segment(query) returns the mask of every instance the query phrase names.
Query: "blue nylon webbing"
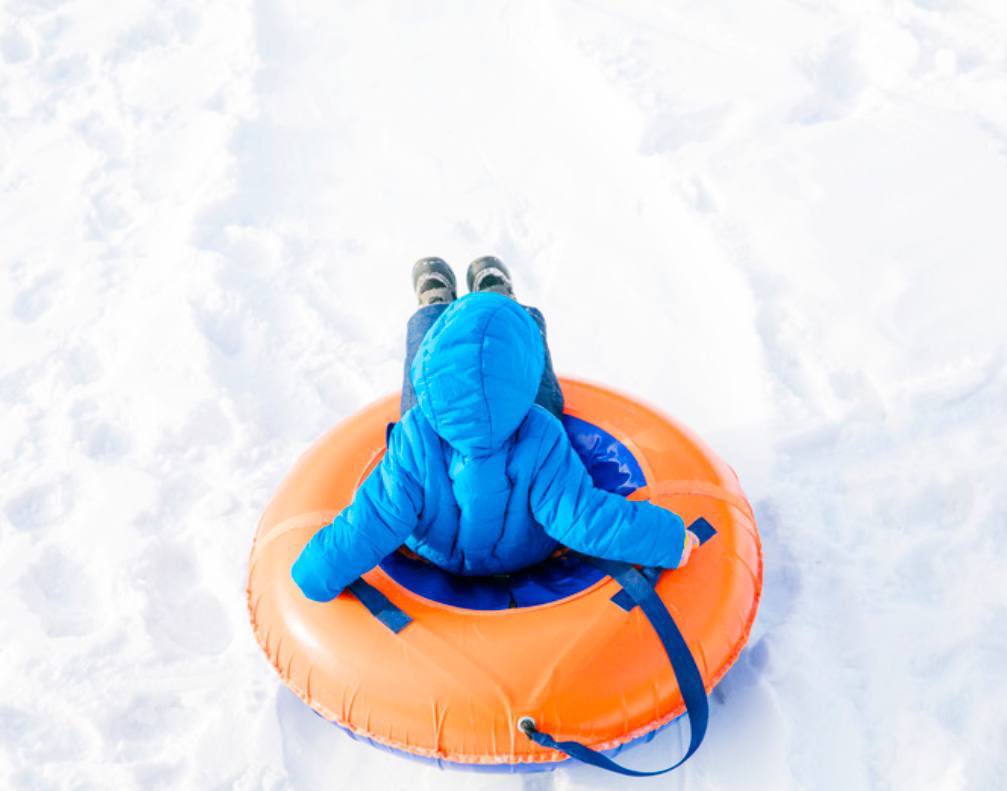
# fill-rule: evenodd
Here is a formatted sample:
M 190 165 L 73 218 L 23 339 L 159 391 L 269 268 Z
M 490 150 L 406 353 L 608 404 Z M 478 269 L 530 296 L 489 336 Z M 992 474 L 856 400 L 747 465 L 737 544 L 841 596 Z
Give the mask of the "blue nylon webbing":
M 662 643 L 681 691 L 690 723 L 690 744 L 684 756 L 671 767 L 654 771 L 638 771 L 621 766 L 603 754 L 577 741 L 557 741 L 549 734 L 538 730 L 530 719 L 522 718 L 521 729 L 536 743 L 546 748 L 560 751 L 587 764 L 623 775 L 637 777 L 660 775 L 671 771 L 680 766 L 694 754 L 702 742 L 707 728 L 709 711 L 703 678 L 679 629 L 651 583 L 642 573 L 630 564 L 591 557 L 592 562 L 619 582 L 625 592 L 647 617 Z
M 699 517 L 692 523 L 687 528 L 697 536 L 701 546 L 715 535 L 716 531 L 712 524 L 703 517 Z
M 698 537 L 701 546 L 716 534 L 716 530 L 705 518 L 700 517 L 687 527 Z M 625 590 L 621 590 L 612 597 L 612 601 L 626 611 L 631 611 L 637 604 Z M 640 572 L 651 584 L 655 584 L 663 570 L 659 567 L 648 567 L 640 567 Z
M 367 610 L 384 625 L 396 634 L 406 627 L 413 620 L 409 616 L 388 599 L 384 594 L 361 578 L 360 577 L 347 587 Z

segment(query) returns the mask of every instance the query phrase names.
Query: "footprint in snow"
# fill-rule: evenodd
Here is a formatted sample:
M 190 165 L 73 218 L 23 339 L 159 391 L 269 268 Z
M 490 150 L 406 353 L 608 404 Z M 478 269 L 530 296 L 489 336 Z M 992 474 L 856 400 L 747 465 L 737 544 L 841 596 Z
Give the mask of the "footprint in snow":
M 15 765 L 28 765 L 79 760 L 87 753 L 88 740 L 83 730 L 77 725 L 69 721 L 57 719 L 37 711 L 3 705 L 0 709 L 0 744 L 14 760 Z
M 764 637 L 746 650 L 715 690 L 712 700 L 715 710 L 711 712 L 711 725 L 706 742 L 696 760 L 696 768 L 701 771 L 704 764 L 714 766 L 718 783 L 730 788 L 789 788 L 793 786 L 788 760 L 789 725 L 785 717 L 776 692 L 765 675 L 772 663 L 770 638 Z M 757 732 L 759 738 L 751 738 Z
M 803 585 L 800 567 L 790 546 L 784 541 L 789 532 L 780 529 L 781 518 L 777 504 L 769 498 L 755 503 L 756 516 L 763 542 L 764 555 L 774 561 L 765 567 L 763 597 L 759 618 L 764 629 L 770 630 L 790 617 L 801 594 Z
M 74 436 L 86 455 L 97 461 L 114 460 L 124 455 L 130 448 L 129 434 L 124 427 L 104 418 L 98 404 L 92 400 L 76 404 L 70 411 L 74 426 Z
M 28 487 L 7 502 L 3 510 L 15 529 L 25 532 L 40 530 L 64 520 L 72 505 L 73 493 L 68 484 L 59 481 Z
M 22 63 L 32 60 L 36 54 L 36 47 L 32 38 L 23 31 L 13 26 L 0 35 L 0 52 L 5 62 L 11 65 Z
M 108 118 L 96 113 L 92 113 L 75 124 L 75 128 L 82 140 L 90 146 L 106 156 L 105 171 L 121 164 L 127 147 L 125 137 L 122 132 L 121 128 L 110 122 Z
M 170 437 L 170 444 L 172 448 L 183 452 L 187 449 L 200 448 L 218 448 L 228 446 L 233 438 L 232 423 L 216 401 L 211 399 L 205 399 L 193 407 L 181 428 Z
M 108 748 L 116 759 L 128 761 L 139 761 L 156 758 L 173 739 L 191 725 L 192 715 L 182 705 L 177 694 L 161 693 L 139 693 L 123 700 L 112 699 L 100 722 L 100 728 Z
M 639 146 L 640 153 L 647 156 L 671 154 L 689 144 L 706 142 L 714 139 L 726 125 L 730 117 L 730 107 L 724 104 L 707 107 L 695 112 L 663 111 L 649 119 Z
M 44 78 L 54 89 L 54 97 L 59 98 L 64 96 L 66 92 L 83 84 L 91 77 L 92 69 L 90 57 L 86 54 L 81 53 L 43 62 L 41 72 Z
M 61 377 L 70 385 L 78 385 L 89 384 L 98 380 L 105 371 L 96 349 L 91 345 L 83 341 L 78 341 L 70 345 L 59 361 Z
M 243 320 L 233 296 L 220 295 L 218 300 L 211 299 L 203 304 L 193 304 L 197 325 L 208 341 L 225 357 L 237 357 L 244 346 Z
M 90 211 L 88 217 L 88 224 L 92 239 L 104 240 L 115 236 L 118 232 L 127 228 L 133 223 L 134 219 L 132 208 L 138 198 L 128 190 L 124 190 L 113 187 L 105 187 L 94 193 L 90 199 Z
M 736 663 L 728 672 L 721 683 L 716 687 L 713 693 L 713 699 L 720 704 L 724 704 L 741 690 L 755 684 L 764 676 L 771 666 L 771 640 L 769 636 L 765 636 L 746 647 Z
M 153 762 L 137 765 L 132 772 L 138 788 L 147 789 L 176 789 L 185 787 L 185 774 L 186 768 L 184 763 L 174 763 L 167 761 L 153 761 Z
M 99 614 L 103 611 L 99 602 L 95 584 L 83 566 L 77 563 L 55 548 L 48 548 L 36 562 L 30 565 L 19 580 L 20 593 L 25 604 L 39 619 L 45 632 L 51 637 L 81 636 L 92 632 L 100 625 Z
M 230 644 L 233 636 L 230 620 L 220 600 L 201 585 L 201 573 L 194 553 L 184 546 L 161 541 L 154 541 L 139 563 L 137 571 L 137 586 L 146 592 L 148 598 L 144 615 L 147 632 L 158 649 L 163 652 L 177 652 L 179 648 L 190 654 L 213 655 L 224 651 Z
M 53 301 L 54 286 L 58 279 L 54 273 L 48 273 L 36 279 L 33 284 L 19 292 L 13 302 L 13 314 L 20 321 L 27 324 L 34 322 L 50 309 Z
M 232 640 L 232 631 L 228 617 L 220 601 L 204 589 L 198 588 L 182 594 L 180 598 L 172 597 L 152 598 L 146 610 L 146 625 L 148 632 L 155 641 L 170 640 L 172 644 L 192 654 L 203 655 L 213 655 L 224 651 Z

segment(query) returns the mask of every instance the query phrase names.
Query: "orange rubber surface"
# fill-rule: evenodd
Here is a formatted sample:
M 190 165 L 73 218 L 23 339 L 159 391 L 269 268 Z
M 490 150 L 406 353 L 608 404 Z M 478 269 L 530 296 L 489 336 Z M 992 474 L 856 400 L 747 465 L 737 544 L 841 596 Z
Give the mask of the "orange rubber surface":
M 628 613 L 609 601 L 621 588 L 608 577 L 568 598 L 532 607 L 503 610 L 470 610 L 430 601 L 398 585 L 378 567 L 364 577 L 414 619 L 400 634 L 393 634 L 347 592 L 327 604 L 306 600 L 290 577 L 290 567 L 309 539 L 352 500 L 352 494 L 383 454 L 386 424 L 399 418 L 397 394 L 375 402 L 335 427 L 302 456 L 267 508 L 259 524 L 251 554 L 247 589 L 249 612 L 256 639 L 285 683 L 318 713 L 361 736 L 415 755 L 468 764 L 544 763 L 565 760 L 564 754 L 538 747 L 514 727 L 518 718 L 527 714 L 558 740 L 575 739 L 599 750 L 612 749 L 667 724 L 685 709 L 662 645 L 638 607 Z M 762 554 L 753 514 L 733 471 L 694 435 L 665 415 L 605 387 L 563 378 L 566 411 L 609 432 L 633 451 L 650 485 L 629 499 L 647 497 L 681 515 L 688 524 L 702 515 L 719 534 L 695 552 L 686 568 L 663 573 L 656 587 L 687 640 L 709 690 L 722 678 L 748 640 L 762 588 Z

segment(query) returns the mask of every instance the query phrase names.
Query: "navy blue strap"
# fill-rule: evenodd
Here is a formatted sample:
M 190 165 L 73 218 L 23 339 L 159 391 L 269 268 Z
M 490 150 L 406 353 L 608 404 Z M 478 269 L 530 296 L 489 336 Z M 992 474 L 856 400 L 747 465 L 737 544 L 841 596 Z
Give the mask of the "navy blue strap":
M 373 616 L 393 632 L 397 634 L 413 620 L 409 616 L 388 599 L 381 591 L 371 585 L 360 577 L 352 583 L 347 588 Z
M 695 753 L 704 738 L 708 721 L 708 703 L 702 676 L 680 631 L 650 581 L 638 570 L 630 564 L 590 557 L 591 562 L 613 577 L 646 616 L 660 639 L 669 659 L 689 716 L 691 733 L 689 747 L 684 756 L 671 767 L 655 771 L 638 771 L 621 766 L 603 754 L 577 741 L 556 741 L 551 735 L 538 730 L 530 718 L 522 718 L 519 725 L 529 738 L 545 748 L 557 750 L 590 765 L 627 776 L 640 777 L 659 775 L 669 772 L 681 765 Z
M 699 540 L 701 546 L 713 537 L 717 531 L 705 518 L 699 517 L 687 528 L 696 535 Z M 611 601 L 627 611 L 631 611 L 637 604 L 624 589 L 612 597 Z M 651 584 L 655 584 L 663 570 L 659 567 L 641 567 L 640 572 Z
M 703 517 L 699 517 L 692 523 L 687 528 L 698 537 L 700 545 L 704 544 L 714 536 L 717 532 L 710 522 Z

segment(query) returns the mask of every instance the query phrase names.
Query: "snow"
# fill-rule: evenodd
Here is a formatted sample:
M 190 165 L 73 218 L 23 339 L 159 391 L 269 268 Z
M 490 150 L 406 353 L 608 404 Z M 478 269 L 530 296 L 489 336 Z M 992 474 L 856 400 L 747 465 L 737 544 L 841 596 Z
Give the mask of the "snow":
M 0 586 L 6 637 L 0 644 L 0 786 L 12 788 L 459 789 L 1007 788 L 1007 487 L 1002 469 L 1007 440 L 1007 10 L 999 0 L 859 0 L 830 4 L 568 0 L 472 3 L 8 0 L 0 9 Z M 694 426 L 738 471 L 756 509 L 766 549 L 765 597 L 749 648 L 713 696 L 709 740 L 684 770 L 656 780 L 625 781 L 582 767 L 516 778 L 439 771 L 357 744 L 314 715 L 278 683 L 247 628 L 243 589 L 248 548 L 258 515 L 292 461 L 327 427 L 398 384 L 412 260 L 437 253 L 458 267 L 487 252 L 511 264 L 522 300 L 544 309 L 559 371 L 611 384 L 660 406 Z M 680 754 L 685 725 L 624 756 L 635 767 L 658 767 Z

